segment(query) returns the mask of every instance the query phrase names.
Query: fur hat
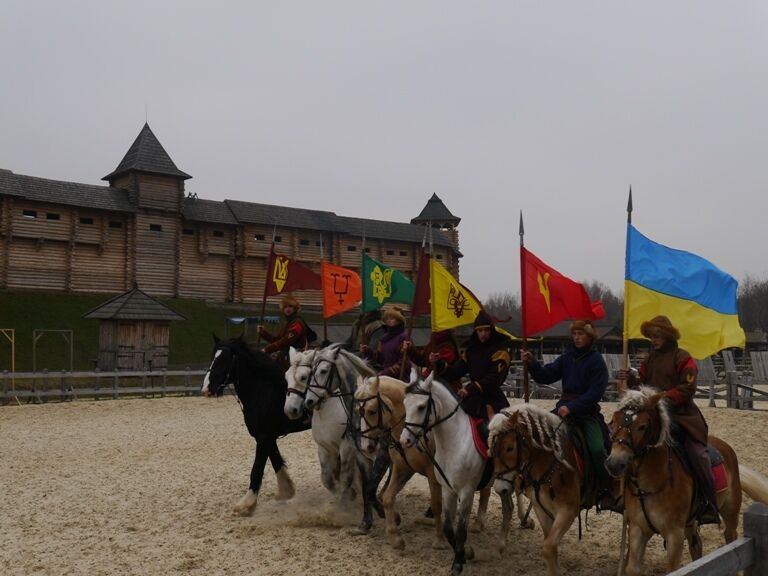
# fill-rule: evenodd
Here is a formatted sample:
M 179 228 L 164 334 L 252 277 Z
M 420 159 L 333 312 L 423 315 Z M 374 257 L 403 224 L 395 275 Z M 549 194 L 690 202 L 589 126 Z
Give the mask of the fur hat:
M 297 299 L 289 295 L 286 295 L 282 297 L 280 309 L 282 310 L 287 306 L 292 306 L 297 312 L 300 308 L 300 304 Z
M 494 324 L 493 320 L 490 316 L 485 310 L 481 310 L 475 319 L 473 327 L 474 331 L 475 330 L 482 328 L 494 329 Z
M 384 308 L 382 314 L 382 319 L 385 321 L 390 318 L 395 318 L 399 324 L 404 324 L 405 320 L 401 308 L 394 306 L 389 306 L 391 307 Z
M 664 316 L 657 316 L 651 320 L 643 322 L 641 325 L 641 332 L 645 337 L 650 339 L 655 336 L 659 336 L 671 341 L 678 341 L 680 337 L 680 334 L 678 329 L 674 327 L 668 317 Z
M 597 331 L 596 329 L 590 320 L 575 320 L 571 323 L 570 330 L 571 334 L 575 330 L 582 330 L 594 340 L 598 337 Z

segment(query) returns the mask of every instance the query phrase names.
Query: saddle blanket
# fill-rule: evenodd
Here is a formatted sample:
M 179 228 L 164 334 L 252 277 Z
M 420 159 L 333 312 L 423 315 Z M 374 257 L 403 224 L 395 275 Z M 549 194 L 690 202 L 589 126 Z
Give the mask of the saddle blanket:
M 712 465 L 712 471 L 714 482 L 714 489 L 716 493 L 721 492 L 728 488 L 728 482 L 724 463 L 724 459 L 720 453 L 713 446 L 708 444 L 707 449 Z

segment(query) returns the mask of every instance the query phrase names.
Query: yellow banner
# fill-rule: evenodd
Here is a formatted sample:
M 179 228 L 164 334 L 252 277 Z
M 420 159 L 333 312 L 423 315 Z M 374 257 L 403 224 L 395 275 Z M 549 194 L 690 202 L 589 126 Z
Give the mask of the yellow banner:
M 431 318 L 432 330 L 435 332 L 473 323 L 482 308 L 481 304 L 468 289 L 461 284 L 441 265 L 434 259 L 430 259 Z

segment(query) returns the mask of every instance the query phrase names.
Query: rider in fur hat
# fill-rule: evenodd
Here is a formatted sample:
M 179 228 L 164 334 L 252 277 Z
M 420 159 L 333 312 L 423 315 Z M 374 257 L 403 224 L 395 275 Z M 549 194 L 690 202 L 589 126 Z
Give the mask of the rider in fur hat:
M 608 385 L 609 379 L 607 367 L 603 358 L 594 345 L 598 333 L 590 320 L 574 320 L 570 327 L 572 344 L 565 353 L 556 358 L 552 363 L 541 365 L 528 350 L 521 351 L 521 358 L 537 383 L 550 384 L 562 380 L 562 394 L 553 411 L 561 417 L 566 418 L 582 432 L 596 477 L 595 488 L 596 500 L 603 506 L 611 506 L 614 500 L 610 493 L 613 483 L 605 467 L 607 455 L 606 443 L 608 436 L 607 428 L 600 409 L 599 403 Z
M 703 415 L 693 399 L 697 388 L 697 365 L 688 352 L 677 345 L 680 335 L 679 331 L 666 316 L 660 315 L 641 324 L 641 333 L 651 341 L 652 350 L 642 363 L 637 373 L 627 370 L 619 370 L 619 377 L 626 380 L 630 387 L 636 387 L 638 383 L 647 384 L 659 389 L 670 405 L 670 414 L 674 423 L 684 432 L 683 445 L 694 472 L 702 488 L 707 501 L 697 513 L 700 523 L 719 523 L 710 457 L 707 451 L 708 427 Z
M 410 374 L 410 363 L 406 357 L 404 362 L 406 351 L 404 344 L 407 338 L 405 326 L 405 319 L 400 308 L 393 306 L 389 306 L 383 309 L 382 316 L 385 331 L 374 349 L 365 344 L 361 344 L 360 349 L 363 356 L 379 367 L 379 374 L 401 379 L 407 382 Z
M 263 348 L 264 352 L 277 355 L 277 361 L 287 369 L 289 360 L 289 351 L 291 347 L 302 350 L 308 346 L 310 331 L 308 326 L 299 314 L 300 304 L 297 299 L 289 295 L 284 295 L 281 301 L 281 310 L 284 316 L 284 320 L 277 334 L 273 335 L 261 325 L 257 326 L 258 334 L 270 343 Z

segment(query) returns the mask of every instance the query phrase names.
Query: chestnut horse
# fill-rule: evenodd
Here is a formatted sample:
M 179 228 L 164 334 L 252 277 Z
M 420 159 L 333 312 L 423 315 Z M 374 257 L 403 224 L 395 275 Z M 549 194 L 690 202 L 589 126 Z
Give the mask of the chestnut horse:
M 702 544 L 698 524 L 694 518 L 694 480 L 672 448 L 674 442 L 670 432 L 671 419 L 667 405 L 659 391 L 649 386 L 625 392 L 610 424 L 612 447 L 605 466 L 614 477 L 625 477 L 624 497 L 629 528 L 629 551 L 626 567 L 626 576 L 636 576 L 640 573 L 641 565 L 648 540 L 657 532 L 665 539 L 667 553 L 666 559 L 668 572 L 676 570 L 682 562 L 683 541 L 687 539 L 692 559 L 697 560 L 702 554 Z M 727 486 L 717 493 L 717 503 L 724 526 L 724 537 L 728 544 L 736 538 L 743 491 L 756 501 L 768 503 L 768 480 L 745 466 L 739 464 L 732 446 L 710 434 L 709 443 L 723 456 Z
M 534 510 L 544 532 L 542 551 L 546 564 L 548 576 L 559 574 L 558 549 L 560 541 L 582 509 L 583 474 L 579 473 L 574 446 L 563 420 L 558 416 L 535 405 L 521 404 L 503 410 L 494 416 L 490 423 L 489 446 L 491 455 L 494 459 L 495 489 L 499 494 L 523 491 L 532 502 Z

